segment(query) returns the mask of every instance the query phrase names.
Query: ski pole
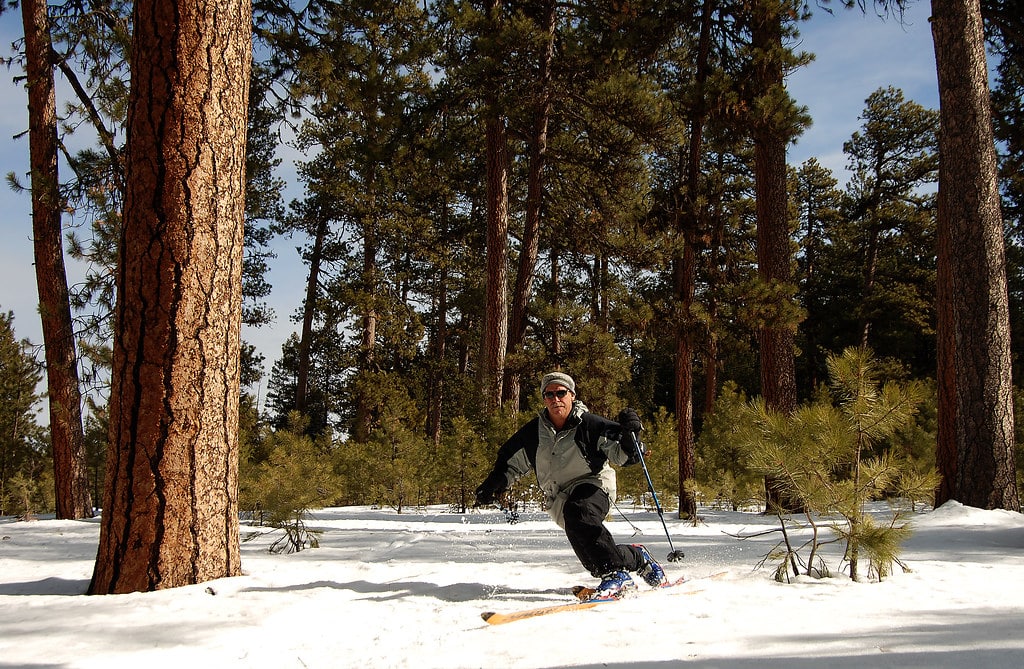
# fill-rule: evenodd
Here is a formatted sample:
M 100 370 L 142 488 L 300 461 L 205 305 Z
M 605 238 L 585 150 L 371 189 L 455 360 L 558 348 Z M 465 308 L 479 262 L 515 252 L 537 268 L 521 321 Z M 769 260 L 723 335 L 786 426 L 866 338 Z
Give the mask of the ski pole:
M 668 562 L 674 562 L 682 560 L 685 556 L 682 550 L 676 550 L 673 545 L 664 517 L 663 511 L 659 502 L 652 479 L 649 473 L 643 454 L 643 443 L 637 438 L 636 440 L 637 454 L 644 473 L 662 525 L 669 543 L 670 551 L 667 557 Z

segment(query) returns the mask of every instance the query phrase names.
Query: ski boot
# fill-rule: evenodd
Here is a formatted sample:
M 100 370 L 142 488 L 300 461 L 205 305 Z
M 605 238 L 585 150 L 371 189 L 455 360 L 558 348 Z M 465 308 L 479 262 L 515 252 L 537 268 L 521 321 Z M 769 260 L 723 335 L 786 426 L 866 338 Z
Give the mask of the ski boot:
M 664 570 L 653 558 L 645 546 L 638 544 L 632 545 L 639 553 L 643 561 L 643 565 L 637 570 L 637 574 L 643 578 L 646 583 L 652 587 L 661 587 L 668 583 Z
M 636 586 L 632 579 L 626 571 L 613 571 L 604 575 L 601 582 L 593 593 L 588 597 L 591 599 L 619 599 L 627 593 L 636 589 Z

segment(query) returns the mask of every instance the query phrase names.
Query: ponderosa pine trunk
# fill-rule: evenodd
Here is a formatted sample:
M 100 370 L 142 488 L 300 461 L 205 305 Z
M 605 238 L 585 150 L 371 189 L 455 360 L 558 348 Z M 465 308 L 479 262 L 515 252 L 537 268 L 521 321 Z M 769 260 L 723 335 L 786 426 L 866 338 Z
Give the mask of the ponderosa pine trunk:
M 133 18 L 132 79 L 128 110 L 127 185 L 117 278 L 118 301 L 115 313 L 107 479 L 98 552 L 89 593 L 100 594 L 158 590 L 240 574 L 237 486 L 240 343 L 247 109 L 251 53 L 251 3 L 247 0 L 136 1 Z
M 25 39 L 26 72 L 29 101 L 29 128 L 34 259 L 46 364 L 51 445 L 53 454 L 56 514 L 57 519 L 76 519 L 94 516 L 85 453 L 81 400 L 75 343 L 62 243 L 62 209 L 58 189 L 57 120 L 48 10 L 45 0 L 23 0 L 21 5 Z
M 753 128 L 756 205 L 756 227 L 758 274 L 762 283 L 772 288 L 786 286 L 792 283 L 790 240 L 788 222 L 786 144 L 789 139 L 773 117 L 758 119 Z M 757 337 L 759 346 L 761 391 L 767 406 L 773 410 L 788 414 L 796 408 L 794 329 L 778 318 L 761 326 Z M 775 53 L 782 48 L 782 15 L 766 9 L 770 3 L 763 3 L 756 11 L 752 31 L 752 39 L 755 49 L 762 54 Z M 768 98 L 784 86 L 782 62 L 778 59 L 764 54 L 755 70 L 759 94 Z
M 936 505 L 952 499 L 978 508 L 1020 510 L 1014 459 L 1014 425 L 1008 296 L 1005 251 L 981 12 L 979 0 L 932 0 L 931 20 L 937 68 L 940 105 L 938 219 L 938 266 L 939 424 L 937 464 L 944 479 L 936 495 Z
M 695 354 L 694 335 L 696 320 L 693 313 L 697 271 L 696 241 L 700 235 L 701 212 L 697 203 L 701 201 L 700 168 L 703 151 L 703 136 L 707 105 L 698 105 L 690 124 L 688 150 L 686 158 L 683 190 L 686 198 L 676 206 L 682 208 L 675 226 L 684 242 L 683 256 L 675 259 L 675 297 L 680 314 L 676 337 L 675 376 L 675 410 L 677 418 L 678 489 L 680 518 L 696 518 L 697 502 L 694 492 L 687 489 L 687 482 L 696 477 L 695 428 L 693 405 L 693 362 Z M 702 6 L 695 79 L 698 89 L 702 89 L 709 75 L 709 59 L 712 19 L 714 7 L 710 1 Z
M 307 278 L 305 299 L 303 305 L 303 315 L 300 342 L 298 347 L 295 400 L 295 410 L 303 414 L 307 413 L 307 399 L 312 362 L 313 323 L 317 309 L 318 287 L 320 283 L 321 266 L 324 242 L 328 231 L 327 219 L 319 207 L 313 207 L 314 214 L 317 218 L 315 225 L 314 243 L 309 258 L 310 269 Z
M 514 356 L 522 352 L 527 327 L 527 308 L 532 289 L 539 251 L 540 228 L 544 187 L 544 174 L 547 161 L 548 141 L 548 128 L 552 105 L 551 79 L 554 56 L 556 8 L 555 0 L 544 0 L 544 29 L 546 41 L 539 64 L 539 98 L 534 113 L 530 139 L 525 220 L 516 278 L 510 309 L 511 313 L 508 337 L 508 353 Z M 518 407 L 520 399 L 520 364 L 513 369 L 506 368 L 502 400 Z
M 760 0 L 754 3 L 751 37 L 756 59 L 754 70 L 755 87 L 766 108 L 759 110 L 752 131 L 754 150 L 754 175 L 756 199 L 756 246 L 759 279 L 768 290 L 783 299 L 784 289 L 792 283 L 790 243 L 788 221 L 786 146 L 789 138 L 780 125 L 779 110 L 773 108 L 773 102 L 784 88 L 783 68 L 780 56 L 782 49 L 782 8 L 772 0 Z M 761 393 L 767 408 L 788 415 L 796 409 L 795 348 L 795 331 L 782 315 L 783 304 L 774 309 L 769 309 L 770 317 L 758 327 L 757 338 L 760 361 L 760 377 Z M 802 505 L 783 489 L 778 481 L 768 476 L 765 480 L 766 504 L 768 509 L 777 508 L 796 510 Z
M 678 514 L 679 518 L 696 518 L 696 496 L 685 488 L 687 481 L 694 479 L 696 470 L 695 435 L 693 416 L 693 363 L 694 355 L 692 307 L 695 289 L 696 255 L 692 234 L 684 234 L 685 244 L 682 257 L 675 260 L 676 298 L 679 302 L 680 320 L 676 336 L 675 373 L 675 407 L 677 418 L 678 480 L 679 507 Z
M 487 205 L 485 313 L 482 347 L 481 383 L 486 412 L 496 410 L 502 404 L 502 398 L 505 357 L 508 339 L 508 306 L 507 287 L 508 265 L 508 143 L 506 123 L 496 91 L 502 76 L 500 72 L 493 71 L 492 90 L 486 94 L 486 191 Z M 488 9 L 495 31 L 499 30 L 500 22 L 501 0 L 488 0 Z

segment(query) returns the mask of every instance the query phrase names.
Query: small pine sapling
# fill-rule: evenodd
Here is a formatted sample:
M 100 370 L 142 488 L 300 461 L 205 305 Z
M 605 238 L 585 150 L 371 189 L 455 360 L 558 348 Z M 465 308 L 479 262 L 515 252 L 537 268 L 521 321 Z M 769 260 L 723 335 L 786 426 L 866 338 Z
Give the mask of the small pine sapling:
M 755 429 L 745 433 L 745 451 L 749 467 L 781 487 L 779 491 L 801 500 L 806 526 L 776 508 L 784 539 L 764 560 L 779 560 L 776 578 L 783 581 L 790 574 L 827 575 L 819 550 L 830 541 L 820 540 L 819 527 L 824 522 L 832 531 L 834 538 L 846 544 L 842 559 L 849 564 L 851 579 L 858 580 L 860 557 L 867 557 L 870 577 L 883 578 L 891 573 L 893 563 L 899 563 L 900 546 L 910 533 L 899 505 L 891 504 L 891 516 L 886 523 L 878 523 L 866 510 L 869 501 L 882 498 L 917 501 L 930 486 L 933 490 L 937 475 L 917 473 L 909 461 L 895 458 L 883 446 L 894 433 L 912 419 L 923 392 L 917 384 L 880 383 L 877 365 L 870 351 L 848 347 L 842 354 L 828 357 L 831 399 L 820 399 L 787 415 L 769 410 L 761 399 L 749 402 L 747 420 Z M 793 543 L 794 530 L 810 528 L 810 538 L 800 546 Z M 799 557 L 806 549 L 807 559 Z
M 241 506 L 250 510 L 269 526 L 284 533 L 268 547 L 271 553 L 294 552 L 319 546 L 320 531 L 309 528 L 306 523 L 310 510 L 331 503 L 338 493 L 339 484 L 334 468 L 329 436 L 315 440 L 297 430 L 293 420 L 293 430 L 279 430 L 268 437 L 265 444 L 268 454 L 265 460 L 248 469 L 246 479 L 240 484 Z M 262 533 L 254 533 L 246 538 L 251 540 Z

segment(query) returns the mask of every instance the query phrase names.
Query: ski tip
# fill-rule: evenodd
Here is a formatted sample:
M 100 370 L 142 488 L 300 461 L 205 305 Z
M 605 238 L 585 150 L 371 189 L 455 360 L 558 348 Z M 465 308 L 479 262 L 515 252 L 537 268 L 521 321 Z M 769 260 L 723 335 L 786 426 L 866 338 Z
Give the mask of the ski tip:
M 482 612 L 481 615 L 482 619 L 486 622 L 487 621 L 496 614 L 492 611 Z

